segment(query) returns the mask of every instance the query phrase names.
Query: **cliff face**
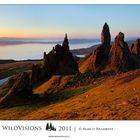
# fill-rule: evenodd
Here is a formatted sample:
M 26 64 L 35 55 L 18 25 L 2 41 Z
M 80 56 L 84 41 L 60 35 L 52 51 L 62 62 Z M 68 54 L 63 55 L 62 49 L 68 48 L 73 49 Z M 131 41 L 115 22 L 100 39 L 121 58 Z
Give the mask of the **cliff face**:
M 78 72 L 78 65 L 69 49 L 69 44 L 67 36 L 67 34 L 66 33 L 62 46 L 58 44 L 54 47 L 53 47 L 52 51 L 50 51 L 47 55 L 44 51 L 43 65 L 39 66 L 40 65 L 33 65 L 32 70 L 32 78 L 31 78 L 33 83 L 37 82 L 38 81 L 49 77 L 55 74 L 73 74 L 77 72 Z
M 131 65 L 131 54 L 127 44 L 124 40 L 124 34 L 120 32 L 116 37 L 114 41 L 113 45 L 110 52 L 110 59 L 112 68 L 119 71 L 126 71 L 130 69 Z

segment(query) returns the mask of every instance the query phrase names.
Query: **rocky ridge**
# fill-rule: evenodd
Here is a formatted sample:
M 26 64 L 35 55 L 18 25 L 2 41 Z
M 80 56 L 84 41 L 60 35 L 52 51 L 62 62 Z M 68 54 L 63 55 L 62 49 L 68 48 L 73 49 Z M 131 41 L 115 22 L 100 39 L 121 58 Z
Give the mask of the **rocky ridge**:
M 124 72 L 138 68 L 140 65 L 140 61 L 138 60 L 140 57 L 140 41 L 138 38 L 132 45 L 130 50 L 129 47 L 127 43 L 126 43 L 124 39 L 125 37 L 124 33 L 121 32 L 116 36 L 112 45 L 110 45 L 111 36 L 109 27 L 107 23 L 105 23 L 102 30 L 101 35 L 101 45 L 97 46 L 95 50 L 89 55 L 84 58 L 79 64 L 79 69 L 81 73 L 90 72 L 88 71 L 97 72 L 111 71 L 120 72 Z
M 66 74 L 73 74 L 78 72 L 78 65 L 69 49 L 69 42 L 67 36 L 67 34 L 65 34 L 65 37 L 62 46 L 59 44 L 52 48 L 54 49 L 47 54 L 44 51 L 43 64 L 41 65 L 33 65 L 32 70 L 32 74 L 31 79 L 32 83 L 34 83 L 44 79 L 50 78 L 52 75 L 57 74 L 61 75 Z

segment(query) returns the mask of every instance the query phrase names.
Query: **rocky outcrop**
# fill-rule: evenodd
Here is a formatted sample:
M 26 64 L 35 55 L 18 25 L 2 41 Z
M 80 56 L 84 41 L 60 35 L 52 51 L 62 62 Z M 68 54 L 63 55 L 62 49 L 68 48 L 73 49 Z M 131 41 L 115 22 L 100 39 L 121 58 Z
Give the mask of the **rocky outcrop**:
M 93 72 L 97 72 L 97 73 L 103 70 L 108 63 L 109 57 L 109 52 L 111 47 L 110 43 L 111 37 L 109 27 L 107 23 L 105 23 L 102 30 L 101 35 L 101 44 L 97 46 L 96 47 L 93 52 L 86 56 L 83 60 L 79 62 L 79 69 L 81 73 L 90 72 L 90 71 Z
M 64 50 L 67 51 L 69 51 L 69 43 L 68 38 L 66 33 L 64 39 L 64 40 L 62 45 Z
M 32 87 L 30 79 L 28 73 L 24 72 L 22 73 L 17 76 L 17 80 L 15 82 L 12 87 L 6 95 L 2 98 L 0 100 L 1 103 L 6 103 L 10 105 L 17 104 L 15 103 L 20 103 L 29 100 L 32 95 Z
M 108 62 L 110 47 L 111 49 L 110 43 L 111 37 L 109 27 L 107 23 L 105 23 L 103 27 L 103 29 L 101 33 L 101 42 L 102 44 L 95 49 L 94 54 L 94 61 L 93 63 L 95 71 L 97 71 L 97 72 L 102 70 L 106 65 Z
M 37 64 L 33 64 L 32 67 L 31 80 L 33 83 L 37 81 L 39 81 L 43 78 L 44 74 L 44 67 L 43 69 L 42 65 Z
M 101 35 L 101 40 L 102 44 L 105 44 L 109 45 L 111 40 L 111 37 L 109 27 L 107 23 L 105 21 L 105 23 L 102 30 Z
M 126 71 L 130 69 L 131 69 L 131 62 L 132 60 L 130 51 L 127 44 L 124 40 L 124 35 L 121 31 L 116 37 L 114 41 L 113 45 L 111 49 L 110 54 L 111 67 L 116 70 L 119 71 Z
M 131 49 L 131 53 L 137 57 L 138 58 L 140 58 L 140 39 L 137 39 L 132 45 L 130 49 Z
M 30 80 L 28 73 L 24 72 L 20 74 L 17 76 L 17 79 L 15 83 L 11 89 L 10 92 L 12 94 L 18 94 L 19 96 L 23 96 L 27 97 L 31 95 L 32 93 L 32 88 Z
M 67 34 L 65 34 L 65 37 L 62 46 L 58 44 L 54 47 L 53 47 L 52 51 L 50 51 L 47 55 L 44 51 L 43 65 L 33 65 L 32 70 L 32 74 L 31 78 L 33 83 L 34 83 L 40 80 L 46 79 L 55 74 L 73 74 L 77 72 L 78 72 L 78 65 L 69 49 L 69 44 L 67 36 Z

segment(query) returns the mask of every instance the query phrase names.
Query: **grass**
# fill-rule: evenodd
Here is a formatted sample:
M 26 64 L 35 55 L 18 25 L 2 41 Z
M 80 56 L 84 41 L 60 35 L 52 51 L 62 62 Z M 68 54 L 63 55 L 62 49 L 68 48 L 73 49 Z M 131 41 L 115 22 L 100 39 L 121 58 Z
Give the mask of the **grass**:
M 37 100 L 35 98 L 35 100 L 31 102 L 27 102 L 23 104 L 17 104 L 14 106 L 8 106 L 5 108 L 0 108 L 0 109 L 2 112 L 0 114 L 0 119 L 9 120 L 16 120 L 27 115 L 27 114 L 42 108 L 46 106 L 46 107 L 50 105 L 60 103 L 75 96 L 82 94 L 86 92 L 92 88 L 94 87 L 92 86 L 87 86 L 89 87 L 85 87 L 76 89 L 66 90 L 56 93 L 45 93 L 45 98 L 44 96 L 41 98 Z M 10 111 L 10 115 L 9 113 Z
M 140 90 L 139 82 L 140 80 L 140 70 L 138 71 L 134 71 L 123 74 L 118 75 L 112 78 L 108 79 L 101 84 L 99 82 L 95 85 L 84 86 L 77 88 L 68 88 L 64 90 L 55 93 L 51 93 L 45 92 L 44 95 L 39 95 L 40 99 L 32 102 L 28 104 L 26 102 L 20 106 L 16 106 L 3 109 L 2 107 L 0 110 L 0 119 L 6 119 L 13 120 L 11 119 L 25 120 L 23 119 L 30 120 L 45 120 L 49 119 L 56 120 L 73 120 L 71 119 L 78 120 L 116 120 L 140 120 L 140 94 L 139 96 Z M 134 76 L 134 78 L 129 79 L 129 83 L 125 80 L 132 76 Z
M 49 93 L 45 92 L 44 94 L 49 102 L 50 102 L 50 104 L 54 103 L 61 102 L 68 99 L 78 95 L 82 94 L 86 92 L 94 87 L 95 87 L 95 85 L 93 86 L 92 84 L 91 86 L 76 88 L 77 89 L 64 90 L 57 93 Z
M 111 77 L 103 82 L 98 80 L 94 85 L 81 86 L 77 87 L 76 84 L 79 80 L 86 82 L 85 78 L 80 77 L 80 79 L 76 79 L 73 84 L 70 79 L 59 77 L 58 78 L 54 77 L 50 83 L 46 82 L 47 84 L 42 89 L 57 88 L 62 86 L 57 92 L 53 92 L 53 90 L 47 91 L 43 91 L 44 94 L 40 94 L 34 95 L 32 99 L 28 101 L 22 101 L 19 105 L 15 98 L 12 102 L 16 102 L 16 104 L 12 106 L 11 104 L 4 108 L 0 108 L 0 119 L 6 119 L 10 120 L 15 119 L 55 119 L 68 119 L 66 120 L 73 119 L 78 119 L 85 120 L 89 119 L 94 120 L 124 119 L 122 120 L 129 119 L 140 119 L 139 109 L 140 109 L 140 99 L 139 95 L 140 91 L 139 83 L 140 79 L 140 70 L 130 71 L 126 73 L 123 73 L 119 75 Z M 22 67 L 17 66 L 15 67 L 9 68 L 5 71 L 1 69 L 0 74 L 3 71 L 5 75 L 9 74 L 18 73 L 22 71 L 26 71 L 26 65 L 22 63 Z M 0 96 L 4 96 L 8 89 L 9 85 L 4 85 L 6 86 L 0 88 L 0 94 L 3 90 L 3 92 Z M 35 84 L 34 87 L 41 85 L 42 82 Z
M 140 77 L 133 79 L 129 82 L 120 82 L 127 78 L 127 76 L 130 76 L 130 72 L 121 79 L 119 75 L 119 82 L 116 82 L 116 78 L 107 80 L 107 81 L 97 87 L 94 88 L 90 90 L 88 88 L 76 89 L 69 91 L 63 91 L 59 93 L 58 99 L 54 98 L 54 103 L 49 106 L 45 106 L 38 110 L 22 118 L 25 119 L 38 119 L 67 120 L 75 119 L 86 120 L 132 120 L 130 119 L 136 120 L 140 119 L 140 110 L 139 112 L 140 106 L 140 99 L 139 97 L 140 89 L 139 85 Z M 140 76 L 136 72 L 135 75 Z M 56 100 L 59 103 L 55 104 Z M 76 95 L 80 95 L 81 96 L 76 96 Z M 113 91 L 112 89 L 113 86 Z M 110 91 L 112 90 L 113 92 Z

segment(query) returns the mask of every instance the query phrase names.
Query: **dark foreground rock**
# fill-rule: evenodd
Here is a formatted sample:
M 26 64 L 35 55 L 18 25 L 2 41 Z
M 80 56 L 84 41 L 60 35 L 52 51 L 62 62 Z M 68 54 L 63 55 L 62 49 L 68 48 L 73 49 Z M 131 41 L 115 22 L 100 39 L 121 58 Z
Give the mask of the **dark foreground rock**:
M 140 59 L 140 39 L 137 39 L 131 46 L 131 53 L 136 56 L 136 57 Z
M 11 106 L 15 104 L 21 103 L 25 103 L 26 105 L 26 101 L 30 100 L 30 99 L 32 96 L 32 87 L 28 73 L 24 72 L 20 74 L 17 77 L 17 79 L 10 90 L 9 91 L 4 97 L 0 99 L 0 103 L 4 104 L 5 103 L 10 106 L 11 104 Z
M 10 92 L 11 94 L 15 94 L 16 95 L 17 94 L 24 97 L 24 96 L 27 97 L 31 95 L 32 93 L 32 88 L 30 80 L 28 73 L 24 72 L 20 74 L 18 75 L 20 76 L 18 76 L 16 81 L 12 88 L 11 88 Z

